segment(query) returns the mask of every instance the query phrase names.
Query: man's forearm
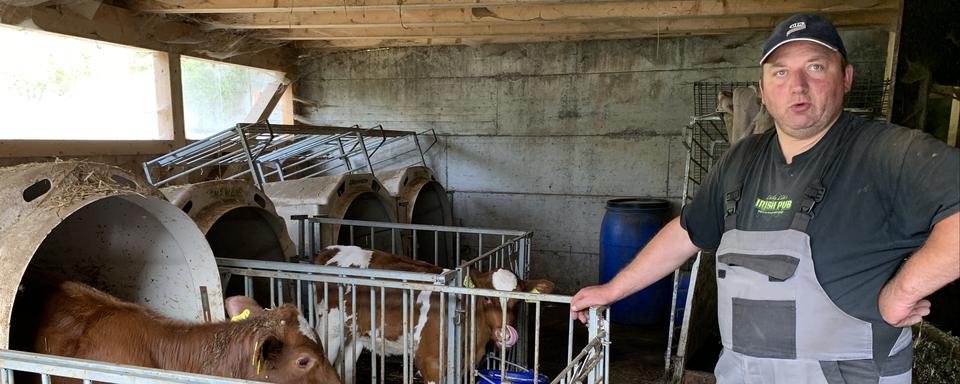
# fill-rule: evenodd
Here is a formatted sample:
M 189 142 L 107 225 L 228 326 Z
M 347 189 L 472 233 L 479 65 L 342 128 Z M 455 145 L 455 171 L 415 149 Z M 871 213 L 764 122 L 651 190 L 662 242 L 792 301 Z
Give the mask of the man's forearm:
M 931 294 L 940 288 L 960 277 L 960 213 L 956 213 L 936 223 L 925 244 L 913 254 L 901 268 L 894 278 L 889 281 L 886 288 L 895 300 L 905 302 L 916 302 Z
M 680 225 L 679 218 L 675 218 L 666 225 L 638 254 L 632 261 L 607 284 L 617 292 L 617 301 L 657 281 L 672 272 L 697 251 L 698 249 L 691 241 L 687 232 Z

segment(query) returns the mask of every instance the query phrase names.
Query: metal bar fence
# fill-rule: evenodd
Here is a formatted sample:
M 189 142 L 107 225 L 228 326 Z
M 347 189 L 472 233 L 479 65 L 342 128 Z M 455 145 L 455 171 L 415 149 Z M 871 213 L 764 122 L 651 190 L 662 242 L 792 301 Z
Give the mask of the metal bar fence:
M 450 285 L 460 279 L 464 270 L 456 269 L 437 274 L 337 267 L 329 266 L 230 259 L 217 259 L 221 272 L 244 280 L 267 279 L 284 282 L 288 286 L 305 286 L 312 300 L 295 300 L 303 314 L 310 314 L 308 322 L 317 332 L 344 383 L 355 383 L 359 348 L 387 353 L 370 355 L 370 382 L 414 382 L 415 363 L 427 356 L 437 356 L 438 366 L 420 366 L 425 381 L 466 384 L 479 382 L 477 346 L 486 345 L 484 312 L 495 306 L 504 315 L 516 305 L 526 302 L 534 303 L 534 315 L 538 320 L 541 316 L 541 303 L 570 304 L 570 296 L 491 290 Z M 551 383 L 609 383 L 608 367 L 609 331 L 606 308 L 592 308 L 589 313 L 587 347 L 576 352 L 571 341 L 567 346 L 567 364 Z M 512 362 L 503 347 L 494 354 L 495 367 L 504 378 L 507 372 L 528 371 L 523 366 Z M 456 318 L 453 323 L 441 321 L 439 331 L 427 331 L 424 313 L 439 313 L 438 319 Z M 384 369 L 388 364 L 385 354 L 403 356 L 400 374 Z M 384 320 L 388 316 L 405 330 L 393 340 L 385 338 L 391 323 Z M 436 354 L 429 350 L 418 351 L 417 347 L 422 340 L 438 340 Z M 534 328 L 534 350 L 539 352 L 542 337 L 538 321 Z M 534 374 L 539 374 L 541 353 L 535 353 L 532 365 Z M 329 301 L 331 291 L 339 293 L 336 302 Z M 451 302 L 459 303 L 454 312 L 448 312 Z M 573 332 L 572 320 L 568 326 L 568 334 Z M 451 355 L 459 356 L 460 360 L 450 359 Z M 434 303 L 440 304 L 436 310 L 432 309 Z M 357 328 L 369 324 L 367 330 Z M 448 364 L 456 360 L 463 364 Z M 456 333 L 463 337 L 450 337 Z
M 139 383 L 150 384 L 183 383 L 209 384 L 224 383 L 259 383 L 255 381 L 242 380 L 140 367 L 107 363 L 95 361 L 26 352 L 6 350 L 0 349 L 0 384 L 14 384 L 14 372 L 39 374 L 42 383 L 49 383 L 53 377 L 73 378 L 82 380 L 86 383 L 96 382 L 115 383 Z M 33 382 L 30 376 L 26 382 Z
M 309 244 L 297 249 L 310 250 L 300 260 L 313 261 L 311 257 L 329 245 L 355 245 L 368 249 L 374 249 L 460 270 L 455 280 L 449 281 L 444 285 L 463 286 L 468 268 L 483 272 L 504 268 L 513 271 L 521 280 L 529 277 L 530 246 L 533 233 L 528 231 L 376 222 L 300 216 L 292 217 L 303 225 L 297 225 L 307 232 L 296 237 L 310 239 Z M 508 352 L 507 357 L 510 362 L 525 365 L 529 360 L 528 352 L 530 340 L 522 334 L 515 347 Z M 527 306 L 522 306 L 516 315 L 518 324 L 529 324 L 530 316 Z M 463 309 L 463 302 L 450 301 L 447 305 L 451 314 Z M 450 355 L 448 365 L 462 365 L 461 355 Z M 462 343 L 468 342 L 456 330 L 449 335 Z M 439 262 L 439 255 L 447 255 L 447 263 Z M 425 238 L 420 243 L 417 238 Z M 449 329 L 454 329 L 452 322 Z

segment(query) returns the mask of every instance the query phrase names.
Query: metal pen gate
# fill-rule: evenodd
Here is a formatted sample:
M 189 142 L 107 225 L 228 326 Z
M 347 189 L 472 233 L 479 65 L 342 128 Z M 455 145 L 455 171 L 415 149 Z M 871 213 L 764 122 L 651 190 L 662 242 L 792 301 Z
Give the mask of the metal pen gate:
M 521 280 L 529 277 L 529 267 L 532 232 L 511 230 L 371 222 L 316 217 L 312 218 L 295 217 L 303 223 L 299 226 L 298 249 L 301 255 L 314 255 L 328 245 L 334 245 L 338 238 L 332 234 L 345 229 L 349 235 L 349 245 L 356 245 L 369 249 L 375 249 L 423 261 L 422 254 L 434 255 L 434 260 L 424 260 L 440 266 L 439 254 L 446 254 L 453 258 L 447 264 L 464 268 L 473 267 L 481 271 L 488 271 L 498 267 L 512 270 Z M 516 348 L 509 351 L 507 358 L 509 362 L 525 365 L 529 362 L 526 353 L 529 340 L 522 336 Z M 450 342 L 459 345 L 466 343 L 465 336 L 454 327 L 452 318 L 447 329 L 454 329 Z M 465 275 L 459 274 L 452 280 L 445 281 L 442 285 L 463 286 Z M 463 366 L 462 355 L 451 355 L 447 364 L 451 366 Z M 432 233 L 433 244 L 419 244 L 420 233 Z M 518 324 L 528 324 L 528 315 L 525 306 L 518 315 Z M 456 310 L 464 311 L 463 304 L 449 303 L 451 313 Z M 439 282 L 440 277 L 424 273 L 424 280 L 432 276 Z M 425 248 L 433 248 L 425 252 L 420 251 Z
M 412 383 L 414 378 L 412 324 L 415 296 L 419 299 L 425 293 L 439 295 L 441 321 L 439 334 L 445 342 L 439 343 L 440 371 L 443 383 L 477 384 L 477 370 L 469 361 L 475 361 L 474 351 L 468 349 L 477 338 L 476 313 L 479 299 L 499 299 L 501 311 L 506 315 L 508 298 L 534 303 L 535 332 L 533 336 L 534 355 L 532 369 L 533 377 L 538 377 L 540 361 L 539 347 L 541 340 L 539 329 L 542 311 L 541 303 L 557 303 L 569 305 L 571 296 L 500 291 L 445 285 L 460 280 L 464 270 L 458 268 L 439 275 L 432 274 L 364 269 L 232 259 L 218 259 L 221 272 L 243 278 L 251 295 L 254 279 L 269 279 L 273 306 L 290 297 L 309 318 L 308 322 L 316 329 L 320 325 L 318 334 L 326 349 L 331 350 L 329 343 L 335 343 L 340 356 L 357 351 L 357 337 L 348 343 L 344 337 L 336 338 L 327 326 L 329 316 L 339 316 L 342 332 L 349 331 L 356 336 L 358 324 L 342 311 L 335 315 L 329 311 L 329 298 L 335 295 L 339 308 L 344 308 L 346 295 L 350 295 L 351 315 L 357 319 L 357 293 L 365 288 L 370 294 L 370 314 L 385 307 L 386 290 L 400 290 L 402 299 L 403 315 L 401 321 L 404 330 L 401 342 L 403 350 L 402 383 Z M 590 308 L 587 345 L 575 355 L 572 342 L 573 318 L 568 319 L 567 365 L 550 383 L 609 383 L 609 327 L 606 308 Z M 378 350 L 390 340 L 384 340 L 384 316 L 370 315 L 371 383 L 387 383 L 384 357 L 378 357 Z M 353 383 L 348 361 L 356 361 L 357 355 L 335 359 L 344 383 Z M 501 347 L 496 354 L 501 376 L 516 369 L 509 361 L 505 348 Z M 294 287 L 295 292 L 285 294 L 284 287 Z M 317 302 L 322 296 L 325 304 L 321 308 Z M 318 316 L 322 311 L 331 315 Z
M 520 280 L 530 278 L 530 252 L 533 233 L 529 231 L 377 222 L 300 216 L 293 216 L 298 222 L 296 240 L 298 253 L 304 261 L 312 262 L 313 256 L 328 245 L 356 245 L 366 249 L 374 249 L 439 265 L 438 257 L 441 253 L 452 256 L 452 266 L 464 271 L 453 280 L 447 281 L 441 285 L 463 286 L 465 269 L 472 267 L 482 272 L 503 268 L 513 271 Z M 527 349 L 529 340 L 521 336 L 516 348 L 511 350 L 508 356 L 509 361 L 523 365 L 528 363 Z M 433 233 L 433 244 L 418 244 L 418 233 Z M 526 307 L 522 307 L 517 317 L 520 324 L 528 324 L 529 318 Z M 333 234 L 344 231 L 344 227 L 349 235 L 349 244 L 336 244 L 337 238 L 344 238 Z M 439 282 L 442 277 L 434 274 L 422 274 L 422 281 Z M 424 260 L 420 257 L 422 246 L 433 248 L 424 253 L 434 256 L 434 260 Z M 446 248 L 446 252 L 440 252 L 441 248 Z

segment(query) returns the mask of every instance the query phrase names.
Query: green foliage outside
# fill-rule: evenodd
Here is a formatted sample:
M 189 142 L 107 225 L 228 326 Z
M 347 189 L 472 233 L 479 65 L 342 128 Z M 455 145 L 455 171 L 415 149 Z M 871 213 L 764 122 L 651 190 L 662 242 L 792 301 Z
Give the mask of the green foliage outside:
M 73 87 L 80 81 L 90 76 L 92 72 L 90 62 L 91 58 L 89 55 L 83 54 L 80 59 L 76 61 L 77 65 L 66 66 L 59 63 L 52 54 L 48 59 L 47 67 L 51 69 L 47 72 L 50 74 L 46 78 L 14 77 L 11 82 L 13 90 L 18 94 L 26 98 L 33 100 L 42 100 L 48 92 L 62 97 L 70 93 Z
M 184 109 L 187 137 L 191 139 L 199 139 L 232 127 L 246 117 L 257 96 L 272 79 L 269 74 L 258 70 L 233 65 L 217 64 L 201 60 L 184 58 L 181 63 L 184 103 Z

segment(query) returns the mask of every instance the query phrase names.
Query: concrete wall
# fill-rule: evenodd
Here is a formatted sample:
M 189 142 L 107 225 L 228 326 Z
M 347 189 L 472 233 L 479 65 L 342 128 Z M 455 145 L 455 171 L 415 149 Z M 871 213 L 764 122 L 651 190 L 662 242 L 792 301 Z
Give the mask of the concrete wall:
M 387 49 L 325 55 L 306 60 L 300 68 L 301 78 L 294 84 L 297 97 L 316 103 L 302 110 L 304 120 L 317 124 L 383 126 L 390 129 L 423 130 L 433 128 L 441 135 L 440 144 L 430 152 L 429 162 L 453 197 L 454 215 L 461 225 L 534 230 L 534 275 L 554 279 L 561 291 L 569 293 L 598 279 L 599 230 L 606 200 L 616 197 L 641 196 L 670 199 L 678 211 L 686 152 L 679 135 L 693 113 L 693 82 L 699 80 L 752 81 L 759 75 L 757 60 L 766 34 L 740 34 L 723 36 L 488 46 Z

